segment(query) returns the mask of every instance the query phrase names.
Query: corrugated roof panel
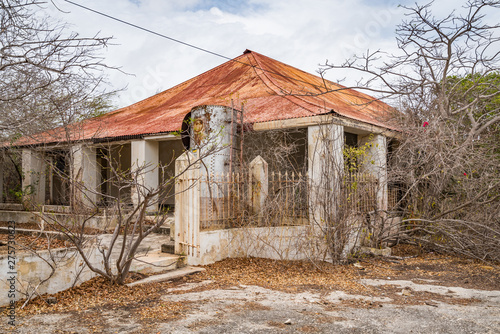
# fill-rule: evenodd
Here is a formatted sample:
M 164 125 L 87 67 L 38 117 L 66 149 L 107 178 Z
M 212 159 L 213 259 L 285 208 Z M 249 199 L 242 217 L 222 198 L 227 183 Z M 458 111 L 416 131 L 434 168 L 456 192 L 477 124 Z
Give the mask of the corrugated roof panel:
M 184 117 L 193 107 L 201 105 L 231 105 L 231 98 L 245 103 L 245 122 L 252 123 L 312 116 L 330 112 L 332 110 L 340 115 L 363 122 L 390 128 L 384 121 L 389 106 L 367 95 L 328 81 L 252 51 L 248 51 L 236 58 L 165 91 L 134 104 L 72 126 L 75 132 L 69 139 L 57 129 L 38 135 L 38 142 L 53 142 L 71 140 L 111 138 L 136 136 L 174 131 L 180 130 Z

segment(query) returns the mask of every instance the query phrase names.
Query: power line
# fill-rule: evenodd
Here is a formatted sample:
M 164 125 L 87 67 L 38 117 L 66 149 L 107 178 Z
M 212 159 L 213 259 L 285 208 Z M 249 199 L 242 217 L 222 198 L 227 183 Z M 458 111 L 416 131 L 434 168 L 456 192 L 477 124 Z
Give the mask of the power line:
M 281 73 L 276 72 L 267 70 L 262 68 L 255 65 L 249 64 L 203 48 L 197 46 L 168 36 L 132 23 L 126 21 L 93 9 L 69 0 L 62 0 L 64 1 L 86 10 L 87 10 L 115 21 L 131 26 L 135 28 L 169 40 L 192 48 L 227 60 L 235 62 L 272 74 L 280 76 L 284 78 L 303 83 L 310 85 L 318 89 L 326 88 L 328 93 L 333 90 L 325 86 L 321 86 L 313 84 L 310 82 L 287 76 Z M 335 90 L 345 90 L 350 88 L 344 87 Z M 348 92 L 343 92 L 348 95 L 353 95 Z M 326 93 L 327 92 L 322 92 L 319 95 Z
M 154 31 L 140 26 L 120 19 L 93 9 L 69 0 L 64 0 L 64 1 L 84 9 L 95 13 L 108 18 L 119 22 L 133 27 L 147 32 L 170 40 L 198 50 L 204 52 L 223 58 L 227 60 L 231 60 L 231 58 L 225 56 L 209 50 L 199 47 L 194 45 L 168 36 Z

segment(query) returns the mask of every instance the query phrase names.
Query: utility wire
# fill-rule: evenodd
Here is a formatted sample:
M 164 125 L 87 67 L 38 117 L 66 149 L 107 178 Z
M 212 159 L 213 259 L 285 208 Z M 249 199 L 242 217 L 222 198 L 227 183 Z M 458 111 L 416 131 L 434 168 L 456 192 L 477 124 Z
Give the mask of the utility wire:
M 204 52 L 226 59 L 231 61 L 231 58 L 225 56 L 211 51 L 182 41 L 168 36 L 154 31 L 137 25 L 120 19 L 104 13 L 98 11 L 85 6 L 74 2 L 69 0 L 64 0 L 64 1 L 84 9 L 106 17 L 119 22 L 133 27 L 147 32 L 170 40 L 198 50 Z
M 349 88 L 340 86 L 339 88 L 333 90 L 325 85 L 315 85 L 310 82 L 287 76 L 277 72 L 267 70 L 260 67 L 237 60 L 215 52 L 208 50 L 186 42 L 168 36 L 143 27 L 123 20 L 85 6 L 69 0 L 62 0 L 64 1 L 86 10 L 87 10 L 110 19 L 133 27 L 147 32 L 152 34 L 172 41 L 195 49 L 230 61 L 236 62 L 268 73 L 280 76 L 284 78 L 303 83 L 310 85 L 320 90 L 322 89 L 326 89 L 326 92 L 322 92 L 318 95 L 322 95 L 328 92 L 340 90 L 349 90 Z M 348 95 L 353 95 L 348 92 L 343 92 Z M 318 94 L 310 93 L 316 95 Z

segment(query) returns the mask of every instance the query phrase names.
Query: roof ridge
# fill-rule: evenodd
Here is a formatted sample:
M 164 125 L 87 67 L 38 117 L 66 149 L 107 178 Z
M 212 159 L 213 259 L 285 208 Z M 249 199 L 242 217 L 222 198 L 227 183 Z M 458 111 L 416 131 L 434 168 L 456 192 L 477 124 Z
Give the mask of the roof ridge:
M 302 108 L 306 109 L 303 105 L 301 105 L 295 101 L 294 102 L 292 98 L 299 100 L 304 103 L 312 106 L 318 108 L 323 108 L 324 106 L 308 101 L 300 96 L 291 94 L 280 94 L 277 92 L 279 96 L 285 98 L 292 103 Z M 268 73 L 273 73 L 275 72 L 268 71 L 263 68 L 260 61 L 254 56 L 255 61 L 260 65 L 257 68 L 261 69 L 266 78 L 278 88 L 283 92 L 283 88 L 279 85 L 276 82 Z M 303 73 L 308 76 L 316 77 L 321 79 L 323 78 L 317 77 L 317 76 L 299 69 L 295 67 L 266 56 L 256 53 L 260 56 L 268 58 L 274 60 L 272 61 L 278 62 L 288 67 L 290 67 Z M 346 88 L 339 84 L 334 83 L 326 79 L 324 79 L 328 82 L 340 87 L 338 88 Z M 314 87 L 318 87 L 311 83 L 303 82 L 310 85 Z M 318 96 L 323 94 L 312 94 L 309 96 Z M 315 111 L 307 109 L 307 111 L 315 114 Z M 295 79 L 287 76 L 282 76 L 293 80 Z M 264 82 L 271 90 L 272 88 Z M 257 71 L 256 74 L 260 77 L 259 73 Z M 324 105 L 326 101 L 322 100 Z
M 283 94 L 283 89 L 267 74 L 273 72 L 266 71 L 262 66 L 260 61 L 255 57 L 255 54 L 256 54 L 260 56 L 264 56 L 257 53 L 256 53 L 251 55 L 255 61 L 258 65 L 259 66 L 254 66 L 254 70 L 256 74 L 263 83 L 270 89 L 276 93 L 280 97 L 285 99 L 299 107 L 305 109 L 309 112 L 314 113 L 313 111 L 307 109 L 300 105 L 296 102 L 291 99 L 291 95 L 289 95 Z M 276 89 L 273 88 L 263 80 L 257 69 L 259 69 L 262 73 L 262 75 L 266 77 L 268 81 L 272 83 L 276 88 Z M 268 57 L 267 58 L 274 60 L 272 61 L 280 62 L 272 58 Z M 289 65 L 282 63 L 285 65 L 289 66 Z
M 187 80 L 159 92 L 142 100 L 136 102 L 132 104 L 112 111 L 103 115 L 104 116 L 110 115 L 117 114 L 127 109 L 140 104 L 145 103 L 149 100 L 151 100 L 169 90 L 172 90 L 179 87 L 179 86 L 186 85 L 191 82 L 194 81 L 200 77 L 205 75 L 216 70 L 230 62 L 238 62 L 242 64 L 246 64 L 238 60 L 236 59 L 245 57 L 247 53 L 253 53 L 253 51 L 246 49 L 243 54 L 231 59 L 224 62 L 216 66 Z M 255 67 L 251 64 L 247 64 L 250 67 Z
M 279 86 L 267 75 L 265 70 L 262 68 L 261 64 L 257 58 L 254 55 L 259 53 L 253 53 L 249 50 L 245 50 L 245 52 L 253 54 L 252 55 L 253 60 L 258 64 L 252 66 L 255 73 L 264 84 L 266 86 L 280 96 L 282 96 L 281 93 L 269 85 L 266 81 L 262 79 L 261 75 L 258 70 L 260 70 L 265 77 L 277 88 L 279 88 Z
M 366 101 L 362 104 L 368 104 L 376 101 L 380 101 L 380 99 L 369 95 L 352 87 L 348 87 L 308 72 L 294 66 L 282 62 L 269 57 L 247 49 L 245 52 L 251 52 L 252 54 L 267 58 L 284 65 L 284 66 L 292 68 L 296 71 L 300 72 L 307 76 L 317 78 L 338 88 L 330 88 L 322 85 L 320 86 L 303 80 L 297 79 L 275 72 L 266 70 L 261 66 L 261 62 L 254 56 L 254 58 L 259 65 L 257 68 L 261 69 L 265 75 L 275 86 L 280 87 L 267 73 L 275 74 L 295 81 L 301 82 L 319 89 L 325 88 L 327 91 L 321 91 L 317 94 L 311 93 L 311 95 L 304 94 L 300 95 L 282 95 L 283 97 L 287 96 L 291 96 L 304 102 L 304 103 L 321 108 L 325 107 L 302 98 L 305 96 L 315 96 L 317 97 L 325 94 L 338 92 Z M 289 101 L 297 105 L 297 102 Z
M 273 61 L 284 65 L 307 76 L 312 76 L 327 82 L 342 89 L 352 89 L 335 82 L 318 76 L 314 74 L 307 72 L 299 68 L 292 65 L 287 64 L 283 62 L 262 54 L 246 49 L 245 52 L 249 52 L 260 57 L 271 59 Z M 296 81 L 304 83 L 317 88 L 322 87 L 300 79 L 297 79 L 284 75 L 281 73 L 271 71 L 262 69 L 262 67 L 259 67 L 265 72 L 275 74 L 282 77 L 290 79 L 294 81 Z

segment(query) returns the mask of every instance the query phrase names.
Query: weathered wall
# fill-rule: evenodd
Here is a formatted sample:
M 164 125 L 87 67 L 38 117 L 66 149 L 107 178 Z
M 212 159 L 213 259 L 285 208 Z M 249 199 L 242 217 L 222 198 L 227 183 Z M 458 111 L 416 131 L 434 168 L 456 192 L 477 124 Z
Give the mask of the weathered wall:
M 294 260 L 305 259 L 310 256 L 307 249 L 301 246 L 301 244 L 307 232 L 307 226 L 290 226 L 286 227 L 269 227 L 247 228 L 230 229 L 200 232 L 200 257 L 192 256 L 188 257 L 188 264 L 193 265 L 203 265 L 216 262 L 229 257 L 244 257 L 248 256 L 265 258 Z
M 52 277 L 37 289 L 39 294 L 47 293 L 52 294 L 82 283 L 96 276 L 96 275 L 85 266 L 82 258 L 76 249 L 58 249 L 52 250 L 52 255 L 55 260 L 54 263 L 51 259 L 49 251 L 39 251 L 38 255 L 28 252 L 22 252 L 17 248 L 15 268 L 17 274 L 16 289 L 24 290 L 30 285 L 35 286 L 43 280 L 49 277 L 51 273 L 51 267 L 47 262 L 57 264 L 57 269 Z M 0 307 L 9 303 L 8 292 L 10 285 L 7 280 L 9 279 L 9 266 L 7 254 L 1 254 L 0 259 Z M 160 249 L 161 244 L 165 242 L 165 235 L 153 234 L 144 239 L 137 251 L 136 256 L 140 256 L 146 254 L 150 254 Z M 96 249 L 96 247 L 90 247 L 85 250 L 92 265 L 103 270 L 102 256 Z M 112 234 L 99 235 L 94 240 L 94 244 L 109 245 Z M 122 240 L 118 238 L 116 246 L 113 250 L 111 264 L 118 258 Z M 132 261 L 131 271 L 139 270 L 145 267 L 143 262 L 136 261 Z M 22 297 L 19 293 L 16 293 L 16 301 Z M 163 270 L 164 268 L 158 267 L 151 270 Z M 165 265 L 162 261 L 159 265 Z
M 204 167 L 200 170 L 201 174 L 210 177 L 211 175 L 225 173 L 229 172 L 231 148 L 232 133 L 237 123 L 231 123 L 233 109 L 223 106 L 211 105 L 195 107 L 191 111 L 192 122 L 191 131 L 191 149 L 198 152 Z M 202 203 L 206 201 L 217 200 L 214 198 L 223 198 L 227 196 L 227 191 L 223 191 L 215 193 L 211 193 L 207 185 L 203 183 L 200 189 Z
M 67 289 L 71 287 L 76 283 L 77 285 L 92 278 L 96 275 L 83 265 L 82 259 L 76 250 L 61 249 L 57 250 L 53 250 L 52 254 L 56 261 L 57 269 L 49 281 L 42 285 L 37 290 L 39 294 L 49 293 L 53 293 Z M 42 251 L 37 254 L 28 253 L 16 254 L 16 262 L 17 280 L 15 284 L 17 290 L 22 290 L 29 289 L 30 286 L 35 287 L 43 280 L 51 276 L 51 267 L 46 261 L 51 263 L 49 251 Z M 12 276 L 8 274 L 8 255 L 0 255 L 0 289 L 0 307 L 9 303 L 8 294 L 10 286 L 7 280 Z M 90 256 L 91 261 L 98 264 L 98 260 L 94 251 Z M 16 300 L 22 297 L 20 293 L 16 291 Z
M 68 225 L 86 221 L 85 226 L 91 228 L 112 230 L 116 225 L 116 219 L 112 216 L 94 216 L 89 218 L 87 215 L 82 215 L 58 213 L 51 213 L 47 212 L 43 213 L 46 221 L 52 222 L 52 219 L 58 221 L 59 223 Z M 0 210 L 0 221 L 14 221 L 18 224 L 33 222 L 36 223 L 41 223 L 43 219 L 41 217 L 42 213 L 38 212 L 22 211 L 14 211 Z

